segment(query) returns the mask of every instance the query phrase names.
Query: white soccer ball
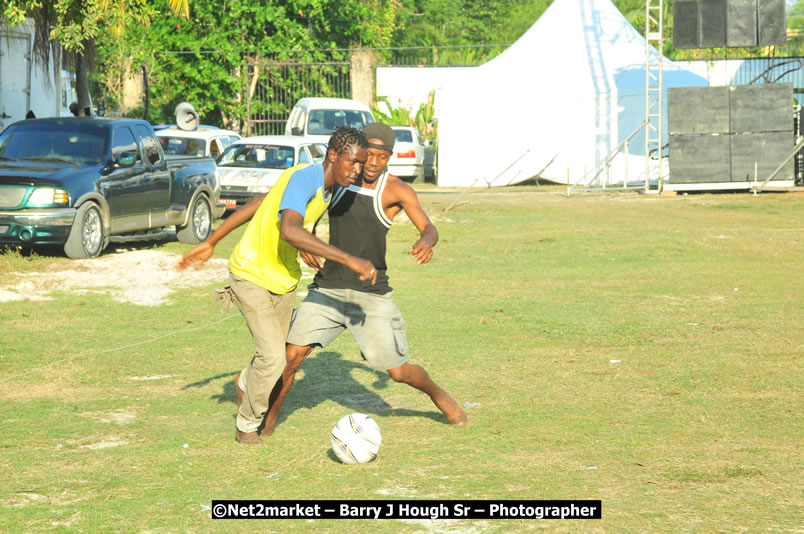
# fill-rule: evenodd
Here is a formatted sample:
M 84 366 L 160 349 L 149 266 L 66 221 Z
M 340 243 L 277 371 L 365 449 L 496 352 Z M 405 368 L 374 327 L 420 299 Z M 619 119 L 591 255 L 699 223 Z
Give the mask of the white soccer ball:
M 342 462 L 349 464 L 367 463 L 373 460 L 378 454 L 382 440 L 380 430 L 377 424 L 370 416 L 360 413 L 353 413 L 340 419 L 332 429 L 331 438 L 331 443 L 333 451 Z

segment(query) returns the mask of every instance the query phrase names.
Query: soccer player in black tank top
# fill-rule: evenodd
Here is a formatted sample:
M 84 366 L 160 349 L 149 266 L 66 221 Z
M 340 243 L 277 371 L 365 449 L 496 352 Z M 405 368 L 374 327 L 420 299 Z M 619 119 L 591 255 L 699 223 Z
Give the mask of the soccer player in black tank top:
M 310 266 L 318 271 L 310 293 L 296 312 L 311 310 L 304 305 L 317 292 L 332 290 L 353 290 L 363 294 L 383 294 L 391 291 L 385 271 L 385 235 L 394 217 L 403 209 L 420 233 L 420 237 L 413 245 L 411 253 L 418 264 L 426 264 L 433 257 L 433 246 L 438 242 L 438 232 L 421 206 L 414 190 L 407 184 L 395 176 L 387 174 L 386 168 L 394 142 L 393 131 L 388 126 L 372 123 L 364 129 L 369 141 L 368 158 L 362 173 L 359 193 L 352 191 L 340 191 L 341 199 L 330 204 L 330 243 L 354 254 L 360 249 L 359 256 L 369 258 L 378 270 L 376 287 L 362 282 L 339 268 L 334 262 L 321 263 L 321 258 L 305 253 L 301 254 L 302 259 Z M 434 382 L 423 368 L 406 361 L 400 365 L 386 369 L 393 380 L 407 384 L 426 393 L 443 413 L 450 424 L 463 424 L 467 422 L 465 411 L 451 396 Z M 278 395 L 269 409 L 261 435 L 268 436 L 273 432 L 282 403 L 292 384 L 297 370 L 315 345 L 323 345 L 299 333 L 295 335 L 292 324 L 286 351 L 287 364 L 281 380 L 273 392 Z M 292 344 L 296 339 L 310 339 L 301 345 Z M 366 232 L 359 231 L 364 226 L 370 229 Z M 357 332 L 353 330 L 356 339 L 360 345 Z M 294 326 L 298 317 L 294 315 Z

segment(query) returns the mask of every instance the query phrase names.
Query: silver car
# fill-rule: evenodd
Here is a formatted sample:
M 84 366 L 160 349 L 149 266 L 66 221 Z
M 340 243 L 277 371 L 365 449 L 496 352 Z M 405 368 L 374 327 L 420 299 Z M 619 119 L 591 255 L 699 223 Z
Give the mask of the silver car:
M 435 162 L 436 156 L 431 147 L 432 141 L 425 141 L 417 128 L 410 126 L 392 126 L 396 139 L 393 153 L 387 165 L 390 173 L 399 177 L 409 178 L 416 183 L 420 183 L 429 180 L 435 181 Z

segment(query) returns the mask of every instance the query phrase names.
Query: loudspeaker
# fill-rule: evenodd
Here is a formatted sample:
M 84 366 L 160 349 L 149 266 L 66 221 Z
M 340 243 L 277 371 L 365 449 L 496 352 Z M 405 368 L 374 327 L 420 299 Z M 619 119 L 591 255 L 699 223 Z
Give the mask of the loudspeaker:
M 700 39 L 699 47 L 703 48 L 722 47 L 726 42 L 728 5 L 727 0 L 699 0 L 699 17 Z
M 191 131 L 196 129 L 199 124 L 199 116 L 197 112 L 191 104 L 185 102 L 177 105 L 175 109 L 177 127 L 183 130 Z
M 793 145 L 791 141 L 790 131 L 785 132 L 746 133 L 731 135 L 731 182 L 754 181 L 755 175 L 758 181 L 764 181 L 792 152 Z M 773 180 L 794 180 L 794 163 L 791 158 Z
M 721 133 L 726 134 L 730 132 L 729 115 L 730 95 L 729 86 L 698 87 L 684 87 L 668 88 L 668 129 L 670 135 L 681 134 L 702 134 Z
M 759 132 L 791 132 L 793 125 L 793 116 L 791 105 L 793 98 L 793 84 L 756 84 L 754 85 L 735 86 L 730 88 L 729 109 L 727 113 L 730 117 L 730 132 L 734 133 Z
M 794 140 L 791 135 L 794 125 L 792 109 L 793 84 L 758 84 L 745 86 L 669 88 L 668 93 L 668 125 L 670 133 L 670 154 L 671 182 L 675 184 L 698 183 L 741 182 L 766 179 L 790 153 Z M 796 172 L 792 159 L 784 167 L 774 180 L 791 180 Z
M 786 44 L 785 4 L 784 0 L 758 0 L 758 19 L 759 31 L 758 42 L 759 46 L 776 45 Z
M 731 181 L 730 152 L 730 135 L 670 135 L 670 179 L 673 184 L 692 183 L 718 183 Z
M 729 47 L 739 47 L 756 46 L 757 40 L 757 0 L 728 0 L 728 26 L 726 43 L 725 45 Z
M 699 44 L 698 11 L 698 4 L 697 0 L 683 0 L 674 2 L 673 9 L 674 24 L 673 33 L 673 46 L 678 49 L 693 48 L 697 48 Z
M 682 0 L 674 3 L 673 10 L 674 21 L 673 44 L 674 48 L 702 48 L 780 45 L 786 43 L 785 0 Z

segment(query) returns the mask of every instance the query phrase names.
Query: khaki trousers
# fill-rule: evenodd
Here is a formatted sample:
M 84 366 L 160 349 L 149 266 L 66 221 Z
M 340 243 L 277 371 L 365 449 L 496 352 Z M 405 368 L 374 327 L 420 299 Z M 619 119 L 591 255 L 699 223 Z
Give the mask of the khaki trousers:
M 283 295 L 276 294 L 230 273 L 230 288 L 233 302 L 237 305 L 245 319 L 255 343 L 255 353 L 249 365 L 241 371 L 239 387 L 244 391 L 244 398 L 237 415 L 236 426 L 242 432 L 253 432 L 257 430 L 269 408 L 268 403 L 271 392 L 283 372 L 286 363 L 285 345 L 295 299 L 295 290 Z

